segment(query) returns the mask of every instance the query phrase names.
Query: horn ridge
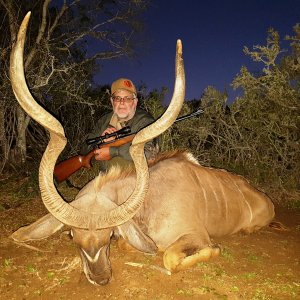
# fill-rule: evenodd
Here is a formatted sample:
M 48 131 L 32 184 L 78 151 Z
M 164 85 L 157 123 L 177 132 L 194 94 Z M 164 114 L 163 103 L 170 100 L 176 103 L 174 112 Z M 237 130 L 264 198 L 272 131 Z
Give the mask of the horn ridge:
M 184 100 L 185 83 L 181 41 L 177 40 L 176 55 L 176 75 L 174 91 L 171 102 L 168 108 L 161 118 L 149 126 L 137 133 L 133 141 L 130 150 L 136 169 L 136 185 L 133 193 L 124 203 L 113 210 L 99 214 L 95 214 L 80 210 L 65 202 L 57 191 L 53 181 L 53 173 L 56 162 L 59 155 L 66 145 L 66 140 L 63 128 L 59 121 L 38 104 L 32 96 L 27 86 L 24 71 L 23 57 L 27 26 L 30 18 L 30 11 L 25 17 L 20 27 L 17 40 L 12 49 L 10 64 L 10 77 L 14 93 L 18 101 L 24 110 L 34 119 L 49 131 L 50 135 L 50 139 L 42 158 L 39 170 L 39 183 L 43 202 L 50 213 L 61 222 L 72 227 L 82 228 L 86 229 L 91 228 L 105 228 L 119 225 L 125 222 L 134 216 L 136 212 L 142 204 L 148 189 L 149 175 L 147 162 L 144 153 L 144 146 L 146 142 L 161 134 L 172 125 L 180 111 Z

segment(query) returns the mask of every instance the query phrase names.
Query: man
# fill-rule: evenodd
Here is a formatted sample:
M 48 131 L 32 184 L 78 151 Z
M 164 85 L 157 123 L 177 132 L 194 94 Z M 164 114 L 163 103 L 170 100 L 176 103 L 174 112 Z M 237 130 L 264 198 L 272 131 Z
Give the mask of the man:
M 154 121 L 153 117 L 149 114 L 141 109 L 137 108 L 138 101 L 136 89 L 131 80 L 123 78 L 120 78 L 112 83 L 111 90 L 111 102 L 113 111 L 101 117 L 96 126 L 93 132 L 88 135 L 87 139 L 93 138 L 107 134 L 110 134 L 126 126 L 130 126 L 132 134 L 133 133 L 137 132 Z M 132 162 L 132 161 L 129 151 L 130 143 L 117 147 L 106 147 L 94 150 L 96 160 L 104 162 L 104 169 L 109 168 L 112 164 L 127 165 Z M 158 147 L 154 141 L 149 141 L 145 147 L 145 154 L 148 160 L 152 158 L 158 153 Z M 90 146 L 84 146 L 81 150 L 81 154 L 85 154 L 92 150 Z

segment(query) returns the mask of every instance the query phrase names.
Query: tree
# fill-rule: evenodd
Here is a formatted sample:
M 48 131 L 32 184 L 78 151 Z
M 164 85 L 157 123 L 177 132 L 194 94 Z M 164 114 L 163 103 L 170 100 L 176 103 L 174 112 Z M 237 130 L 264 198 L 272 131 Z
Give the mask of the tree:
M 183 114 L 188 113 L 200 107 L 204 109 L 204 114 L 197 118 L 188 120 L 174 125 L 164 137 L 164 149 L 188 148 L 198 159 L 204 165 L 224 168 L 247 177 L 257 186 L 275 190 L 277 195 L 279 190 L 285 194 L 299 190 L 300 164 L 300 149 L 299 145 L 300 135 L 300 80 L 300 25 L 295 25 L 294 30 L 296 35 L 285 37 L 290 44 L 287 52 L 280 47 L 280 38 L 276 30 L 270 29 L 268 33 L 266 45 L 256 45 L 251 50 L 245 47 L 244 52 L 258 63 L 259 71 L 253 74 L 245 67 L 241 68 L 240 72 L 233 81 L 232 86 L 240 90 L 239 95 L 230 106 L 227 102 L 227 91 L 221 92 L 212 87 L 206 87 L 201 99 L 186 103 Z M 153 99 L 158 98 L 158 94 L 153 94 L 149 99 L 151 104 Z M 152 103 L 151 107 L 156 107 Z
M 290 44 L 292 51 L 283 56 L 283 51 L 280 47 L 280 38 L 278 33 L 274 30 L 270 28 L 267 39 L 267 44 L 264 46 L 254 46 L 252 50 L 244 49 L 245 54 L 249 55 L 253 60 L 262 64 L 262 70 L 258 76 L 251 74 L 246 67 L 242 68 L 240 74 L 233 80 L 233 87 L 242 89 L 243 95 L 234 102 L 230 110 L 238 116 L 238 122 L 242 131 L 243 140 L 250 146 L 252 150 L 247 161 L 248 168 L 252 167 L 256 171 L 258 179 L 263 182 L 272 182 L 283 189 L 299 188 L 298 184 L 299 172 L 299 119 L 300 105 L 299 101 L 300 97 L 299 82 L 299 26 L 295 26 L 296 36 L 286 38 L 292 42 Z
M 137 37 L 142 28 L 142 24 L 137 17 L 146 9 L 148 0 L 140 0 L 116 1 L 112 0 L 94 1 L 73 0 L 69 1 L 54 1 L 48 0 L 26 1 L 0 0 L 1 13 L 0 42 L 2 71 L 0 77 L 1 104 L 0 109 L 0 131 L 1 143 L 0 154 L 2 158 L 0 172 L 8 161 L 25 163 L 28 148 L 26 136 L 30 119 L 16 103 L 11 90 L 8 73 L 10 48 L 15 40 L 19 25 L 28 10 L 32 11 L 31 21 L 27 35 L 25 59 L 25 69 L 29 85 L 34 96 L 41 101 L 54 114 L 63 117 L 61 113 L 70 103 L 82 110 L 94 111 L 94 107 L 101 105 L 100 101 L 85 97 L 91 88 L 93 74 L 100 65 L 100 60 L 109 60 L 119 58 L 123 56 L 133 56 Z M 44 140 L 45 134 L 41 132 L 39 136 Z M 33 122 L 36 132 L 42 130 L 36 128 Z

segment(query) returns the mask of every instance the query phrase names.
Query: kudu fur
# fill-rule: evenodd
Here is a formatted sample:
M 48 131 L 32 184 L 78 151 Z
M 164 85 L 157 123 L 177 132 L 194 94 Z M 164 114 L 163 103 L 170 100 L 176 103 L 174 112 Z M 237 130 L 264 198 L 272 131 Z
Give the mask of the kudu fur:
M 143 146 L 146 141 L 161 133 L 169 127 L 178 114 L 184 98 L 184 74 L 180 43 L 178 41 L 176 59 L 176 78 L 173 98 L 166 114 L 147 131 L 138 136 L 133 142 L 132 156 L 135 163 L 135 170 L 122 170 L 113 167 L 107 174 L 101 174 L 89 183 L 80 191 L 71 205 L 65 204 L 54 189 L 52 174 L 57 157 L 64 146 L 65 140 L 62 127 L 51 115 L 45 115 L 39 122 L 50 131 L 51 138 L 46 152 L 46 160 L 41 161 L 40 182 L 42 198 L 50 213 L 29 226 L 20 228 L 10 237 L 19 242 L 23 242 L 46 238 L 67 225 L 70 229 L 71 234 L 80 251 L 84 273 L 91 283 L 101 285 L 108 283 L 112 274 L 109 258 L 109 248 L 112 235 L 122 238 L 133 247 L 143 252 L 154 253 L 162 250 L 164 267 L 173 272 L 188 268 L 198 262 L 206 260 L 219 254 L 220 248 L 212 243 L 211 237 L 219 237 L 235 233 L 242 230 L 251 232 L 269 224 L 274 216 L 274 207 L 270 199 L 263 193 L 255 189 L 243 178 L 225 171 L 201 166 L 192 155 L 187 152 L 162 153 L 148 169 L 143 154 Z M 11 73 L 12 83 L 16 97 L 24 109 L 36 120 L 40 107 L 31 108 L 35 103 L 26 86 L 23 70 L 23 65 L 19 66 L 24 45 L 25 33 L 29 16 L 27 16 L 21 27 L 18 39 L 13 51 L 11 61 Z M 58 147 L 59 151 L 49 158 L 48 151 L 55 152 Z

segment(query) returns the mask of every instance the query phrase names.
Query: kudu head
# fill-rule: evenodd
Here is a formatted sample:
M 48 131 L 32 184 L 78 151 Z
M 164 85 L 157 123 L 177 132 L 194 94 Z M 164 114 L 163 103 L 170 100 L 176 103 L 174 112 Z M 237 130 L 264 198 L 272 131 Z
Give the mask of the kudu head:
M 66 140 L 63 128 L 59 121 L 40 106 L 33 98 L 27 86 L 24 73 L 23 56 L 27 27 L 31 13 L 27 13 L 20 27 L 17 39 L 12 50 L 10 64 L 10 77 L 14 93 L 20 105 L 27 113 L 50 133 L 50 139 L 41 161 L 39 171 L 39 185 L 43 202 L 50 214 L 31 225 L 17 231 L 12 237 L 23 241 L 33 239 L 44 238 L 52 234 L 65 225 L 71 228 L 71 232 L 74 241 L 79 247 L 85 273 L 89 281 L 95 284 L 105 284 L 111 279 L 111 269 L 108 257 L 110 238 L 114 231 L 124 236 L 130 235 L 131 231 L 138 232 L 142 238 L 134 245 L 141 250 L 153 251 L 155 244 L 137 228 L 131 219 L 142 205 L 148 189 L 149 175 L 147 163 L 144 153 L 144 144 L 159 135 L 169 128 L 178 116 L 184 100 L 185 83 L 181 41 L 177 40 L 176 57 L 176 75 L 174 91 L 170 105 L 162 117 L 136 134 L 131 146 L 130 151 L 136 170 L 136 181 L 134 190 L 121 205 L 116 205 L 109 195 L 102 195 L 95 187 L 95 180 L 91 182 L 79 193 L 74 202 L 70 205 L 63 200 L 57 191 L 53 181 L 53 171 L 58 157 L 65 146 Z

